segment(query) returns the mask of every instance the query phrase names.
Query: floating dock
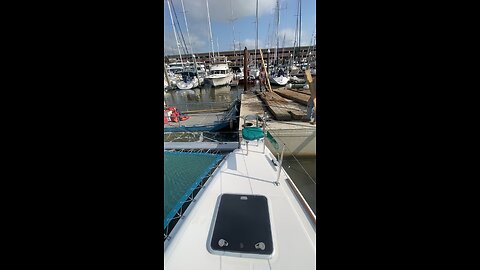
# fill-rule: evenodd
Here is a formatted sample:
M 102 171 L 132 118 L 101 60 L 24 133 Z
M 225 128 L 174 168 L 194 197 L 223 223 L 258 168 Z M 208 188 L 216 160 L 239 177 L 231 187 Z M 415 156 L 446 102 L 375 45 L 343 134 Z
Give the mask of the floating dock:
M 241 140 L 241 131 L 245 123 L 244 116 L 251 115 L 256 115 L 263 116 L 266 112 L 267 120 L 267 128 L 279 143 L 285 143 L 286 147 L 284 155 L 289 156 L 289 155 L 302 156 L 316 156 L 316 126 L 311 124 L 305 120 L 307 108 L 304 104 L 282 97 L 275 93 L 261 93 L 256 91 L 252 92 L 247 92 L 242 94 L 241 101 L 239 127 L 239 135 Z M 272 148 L 267 139 L 267 145 L 272 152 L 277 152 Z M 280 115 L 280 119 L 275 118 Z
M 281 89 L 275 89 L 274 92 L 281 96 L 299 103 L 304 105 L 308 105 L 308 101 L 310 97 L 310 92 L 309 94 L 305 94 L 305 92 L 295 91 L 284 88 L 279 88 Z

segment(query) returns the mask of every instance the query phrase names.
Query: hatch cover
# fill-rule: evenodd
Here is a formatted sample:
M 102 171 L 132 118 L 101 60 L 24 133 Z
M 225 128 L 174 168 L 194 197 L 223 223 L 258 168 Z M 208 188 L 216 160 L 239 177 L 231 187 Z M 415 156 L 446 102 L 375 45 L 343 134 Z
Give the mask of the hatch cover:
M 213 231 L 209 245 L 209 250 L 213 253 L 224 255 L 242 256 L 243 255 L 253 255 L 253 257 L 269 257 L 273 252 L 273 245 L 268 203 L 266 196 L 256 195 L 234 194 L 224 194 L 220 196 L 215 218 Z

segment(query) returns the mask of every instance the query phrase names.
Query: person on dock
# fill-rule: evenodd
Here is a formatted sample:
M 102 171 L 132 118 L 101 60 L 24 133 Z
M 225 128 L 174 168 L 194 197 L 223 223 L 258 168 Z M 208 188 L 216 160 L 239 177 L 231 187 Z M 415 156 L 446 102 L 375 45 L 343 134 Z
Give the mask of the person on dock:
M 307 81 L 309 85 L 310 93 L 311 94 L 308 102 L 307 113 L 307 117 L 310 122 L 310 124 L 315 125 L 316 123 L 316 81 L 315 77 L 310 75 L 310 70 L 306 70 L 306 75 Z
M 262 65 L 261 70 L 259 75 L 260 81 L 260 91 L 262 91 L 262 86 L 264 86 L 266 92 L 267 90 L 266 73 L 265 69 Z

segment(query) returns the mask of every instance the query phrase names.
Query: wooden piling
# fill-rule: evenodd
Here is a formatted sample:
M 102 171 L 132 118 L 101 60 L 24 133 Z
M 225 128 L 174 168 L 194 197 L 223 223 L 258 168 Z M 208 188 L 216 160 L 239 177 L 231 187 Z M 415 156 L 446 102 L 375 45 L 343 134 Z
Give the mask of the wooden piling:
M 247 47 L 245 47 L 244 50 L 244 92 L 247 92 L 248 90 L 248 69 L 247 65 L 248 53 Z

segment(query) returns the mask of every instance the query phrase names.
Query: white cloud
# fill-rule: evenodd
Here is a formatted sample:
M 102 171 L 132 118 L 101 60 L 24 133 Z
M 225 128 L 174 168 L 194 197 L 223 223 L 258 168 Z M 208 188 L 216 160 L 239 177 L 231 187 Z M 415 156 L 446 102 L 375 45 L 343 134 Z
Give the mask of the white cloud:
M 184 5 L 186 12 L 190 35 L 194 51 L 197 52 L 206 52 L 211 49 L 207 16 L 206 4 L 206 0 L 183 0 Z M 208 0 L 212 27 L 214 22 L 218 22 L 222 24 L 228 23 L 232 16 L 232 11 L 230 6 L 231 1 L 235 18 L 241 18 L 247 16 L 255 16 L 256 0 Z M 271 20 L 276 6 L 276 0 L 259 0 L 259 16 L 268 15 L 260 19 L 260 24 L 265 24 Z M 251 38 L 251 32 L 241 34 L 241 27 L 234 26 L 237 38 L 236 43 L 236 50 L 240 41 L 241 50 L 246 46 L 250 49 L 255 49 L 255 37 Z M 171 26 L 165 25 L 165 52 L 178 54 L 178 52 Z M 293 28 L 284 28 L 279 31 L 279 46 L 283 46 L 283 39 L 285 34 L 285 40 L 284 45 L 287 47 L 293 46 L 295 31 Z M 186 43 L 189 45 L 188 37 L 184 22 L 181 0 L 172 0 L 179 20 Z M 302 46 L 310 45 L 311 37 L 312 33 L 302 29 Z M 268 45 L 265 32 L 259 32 L 259 48 L 264 48 Z M 270 47 L 276 47 L 276 38 L 273 32 L 275 27 L 271 25 L 268 32 L 270 33 Z M 233 50 L 233 46 L 232 42 L 220 44 L 220 50 Z M 214 31 L 214 45 L 215 51 L 217 51 L 216 34 Z M 285 0 L 280 1 L 281 8 L 285 7 Z M 164 7 L 168 10 L 166 2 Z M 229 35 L 226 39 L 232 39 Z M 254 28 L 252 23 L 252 33 Z M 289 6 L 289 9 L 294 8 Z
M 284 37 L 285 39 L 285 47 L 289 47 L 293 46 L 295 39 L 295 30 L 291 28 L 284 28 L 286 29 L 279 30 L 279 46 L 282 47 L 283 41 Z M 307 33 L 306 31 L 302 31 L 301 38 L 301 46 L 306 46 L 310 45 L 312 33 Z M 273 43 L 272 41 L 273 46 L 275 46 L 276 39 Z
M 174 34 L 171 32 L 164 32 L 164 49 L 165 53 L 169 54 L 173 54 L 177 55 L 178 53 L 178 49 L 176 43 Z M 190 33 L 190 37 L 192 45 L 194 52 L 203 52 L 202 48 L 206 46 L 207 44 L 207 40 L 206 40 L 196 33 L 192 32 L 194 33 Z M 191 50 L 190 45 L 187 34 L 184 34 L 185 41 L 187 44 L 189 51 Z M 183 55 L 183 51 L 182 49 L 182 53 Z
M 215 21 L 226 22 L 232 19 L 232 9 L 233 11 L 233 18 L 239 18 L 247 16 L 255 16 L 256 12 L 256 0 L 208 0 L 208 3 L 211 22 Z M 183 0 L 185 9 L 188 19 L 195 21 L 207 21 L 207 17 L 206 0 Z M 258 9 L 259 16 L 267 14 L 273 14 L 276 1 L 274 0 L 259 0 Z M 181 4 L 180 0 L 172 0 L 178 13 L 181 9 Z

